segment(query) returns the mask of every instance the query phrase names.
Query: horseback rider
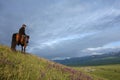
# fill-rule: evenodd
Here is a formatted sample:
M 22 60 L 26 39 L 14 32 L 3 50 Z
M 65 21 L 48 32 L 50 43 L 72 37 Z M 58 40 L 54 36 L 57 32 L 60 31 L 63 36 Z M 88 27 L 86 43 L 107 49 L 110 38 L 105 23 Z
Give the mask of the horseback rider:
M 20 28 L 18 33 L 14 33 L 12 36 L 11 48 L 12 50 L 16 50 L 16 45 L 18 45 L 19 46 L 20 44 L 22 49 L 20 50 L 23 52 L 25 52 L 25 49 L 27 45 L 29 40 L 29 36 L 25 34 L 25 30 L 26 26 L 24 23 L 21 28 Z
M 22 35 L 26 35 L 25 32 L 26 25 L 24 23 L 21 28 L 19 30 L 19 34 Z
M 26 36 L 25 31 L 26 25 L 24 23 L 21 28 L 19 30 L 19 40 L 17 41 L 22 42 L 25 36 Z

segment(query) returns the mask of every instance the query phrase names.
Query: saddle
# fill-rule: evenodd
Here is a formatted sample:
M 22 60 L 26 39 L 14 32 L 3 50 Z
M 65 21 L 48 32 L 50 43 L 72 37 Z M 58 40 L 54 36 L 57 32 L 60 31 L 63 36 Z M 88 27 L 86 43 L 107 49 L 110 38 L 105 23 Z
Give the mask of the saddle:
M 21 42 L 22 45 L 24 42 L 25 35 L 22 35 L 18 33 L 16 35 L 16 41 L 18 44 L 18 46 Z

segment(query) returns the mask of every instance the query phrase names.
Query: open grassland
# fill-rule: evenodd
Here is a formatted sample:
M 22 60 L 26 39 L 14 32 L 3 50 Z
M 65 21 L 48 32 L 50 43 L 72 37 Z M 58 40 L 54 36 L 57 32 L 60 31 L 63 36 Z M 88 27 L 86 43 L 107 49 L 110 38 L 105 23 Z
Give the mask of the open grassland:
M 75 67 L 75 69 L 82 71 L 88 74 L 89 75 L 94 76 L 98 78 L 99 77 L 103 78 L 107 80 L 120 80 L 120 64 L 115 64 L 117 65 L 108 65 L 100 66 L 96 66 L 82 67 Z
M 26 54 L 19 52 L 15 52 L 11 51 L 11 49 L 5 46 L 0 46 L 0 80 L 102 80 L 104 79 L 96 78 L 95 79 L 90 75 L 88 75 L 84 73 L 79 70 L 74 69 L 57 63 L 55 63 L 51 61 L 41 58 L 38 57 L 31 54 Z

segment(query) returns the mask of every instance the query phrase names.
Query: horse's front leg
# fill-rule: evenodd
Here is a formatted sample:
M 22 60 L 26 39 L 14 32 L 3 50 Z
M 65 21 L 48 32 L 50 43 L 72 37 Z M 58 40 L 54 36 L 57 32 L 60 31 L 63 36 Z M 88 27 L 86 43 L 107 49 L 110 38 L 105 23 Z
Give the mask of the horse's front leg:
M 24 47 L 24 52 L 25 54 L 26 50 Z
M 24 46 L 24 54 L 26 51 L 26 46 Z
M 23 46 L 21 46 L 21 52 L 23 52 Z

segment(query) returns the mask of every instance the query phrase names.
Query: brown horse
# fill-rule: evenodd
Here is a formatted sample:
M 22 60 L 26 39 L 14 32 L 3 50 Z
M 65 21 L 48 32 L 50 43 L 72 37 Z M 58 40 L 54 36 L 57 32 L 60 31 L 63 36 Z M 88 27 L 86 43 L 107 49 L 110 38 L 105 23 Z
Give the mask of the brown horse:
M 26 48 L 29 41 L 29 36 L 27 35 L 23 36 L 25 35 L 19 35 L 18 33 L 14 33 L 12 36 L 11 49 L 15 51 L 16 51 L 16 45 L 19 45 L 17 46 L 21 45 L 21 52 L 24 52 L 25 53 Z

